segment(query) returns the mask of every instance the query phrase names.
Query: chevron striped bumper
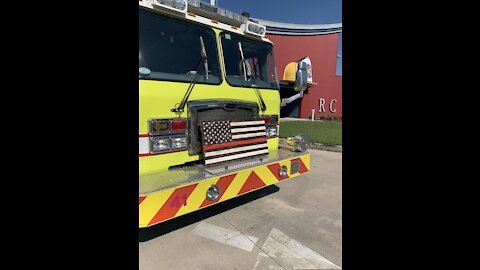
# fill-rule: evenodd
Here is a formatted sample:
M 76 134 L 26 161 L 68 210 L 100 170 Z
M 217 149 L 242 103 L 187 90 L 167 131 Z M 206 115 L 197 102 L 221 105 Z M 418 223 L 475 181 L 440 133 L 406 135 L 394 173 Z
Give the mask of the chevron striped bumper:
M 215 204 L 282 181 L 304 174 L 310 170 L 310 153 L 294 153 L 284 149 L 280 149 L 269 154 L 268 162 L 257 165 L 246 166 L 241 169 L 224 173 L 219 175 L 214 175 L 204 170 L 200 166 L 184 170 L 168 171 L 164 173 L 140 177 L 139 204 L 139 228 L 148 227 L 156 224 Z M 220 194 L 214 199 L 206 196 L 207 192 L 214 185 Z M 286 165 L 287 173 L 282 178 L 279 173 L 281 167 Z

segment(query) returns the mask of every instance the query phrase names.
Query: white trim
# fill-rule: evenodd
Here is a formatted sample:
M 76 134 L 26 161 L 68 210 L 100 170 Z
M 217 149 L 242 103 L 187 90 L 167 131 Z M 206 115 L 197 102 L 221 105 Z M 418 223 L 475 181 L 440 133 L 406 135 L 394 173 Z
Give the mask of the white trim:
M 150 153 L 149 148 L 150 143 L 149 140 L 150 140 L 149 137 L 139 137 L 139 154 L 148 154 Z

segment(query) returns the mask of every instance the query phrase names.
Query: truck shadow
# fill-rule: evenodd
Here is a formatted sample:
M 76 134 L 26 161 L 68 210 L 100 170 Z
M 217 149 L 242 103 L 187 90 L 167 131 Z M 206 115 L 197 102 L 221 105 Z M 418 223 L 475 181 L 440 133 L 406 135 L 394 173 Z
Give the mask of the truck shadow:
M 139 228 L 139 242 L 145 242 L 184 227 L 208 218 L 245 204 L 271 194 L 279 191 L 279 187 L 275 185 L 271 185 L 246 194 L 200 210 L 169 220 L 147 228 Z

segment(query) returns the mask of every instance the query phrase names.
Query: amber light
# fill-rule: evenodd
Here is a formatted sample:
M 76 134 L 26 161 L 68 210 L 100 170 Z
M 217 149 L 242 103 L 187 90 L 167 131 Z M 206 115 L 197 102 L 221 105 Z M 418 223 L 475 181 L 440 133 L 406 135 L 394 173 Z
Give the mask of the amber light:
M 152 126 L 153 127 L 153 131 L 157 131 L 156 132 L 160 131 L 164 131 L 168 130 L 168 122 L 166 121 L 160 121 L 162 122 L 158 121 L 160 122 L 154 122 Z

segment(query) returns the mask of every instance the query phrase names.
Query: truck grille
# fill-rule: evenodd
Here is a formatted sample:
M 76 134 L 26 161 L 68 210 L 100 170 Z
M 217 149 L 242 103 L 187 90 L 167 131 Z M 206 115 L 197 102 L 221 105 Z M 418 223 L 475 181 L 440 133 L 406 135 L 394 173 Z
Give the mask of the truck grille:
M 239 121 L 258 120 L 262 120 L 259 115 L 258 103 L 245 102 L 228 100 L 201 100 L 199 101 L 192 101 L 188 102 L 189 116 L 190 118 L 188 134 L 189 150 L 190 155 L 200 154 L 203 152 L 201 134 L 201 123 L 211 121 Z
M 265 120 L 256 120 L 252 121 L 204 121 L 201 123 L 202 129 L 202 136 L 204 156 L 206 165 L 210 165 L 233 160 L 255 156 L 268 154 L 268 149 L 265 124 Z

